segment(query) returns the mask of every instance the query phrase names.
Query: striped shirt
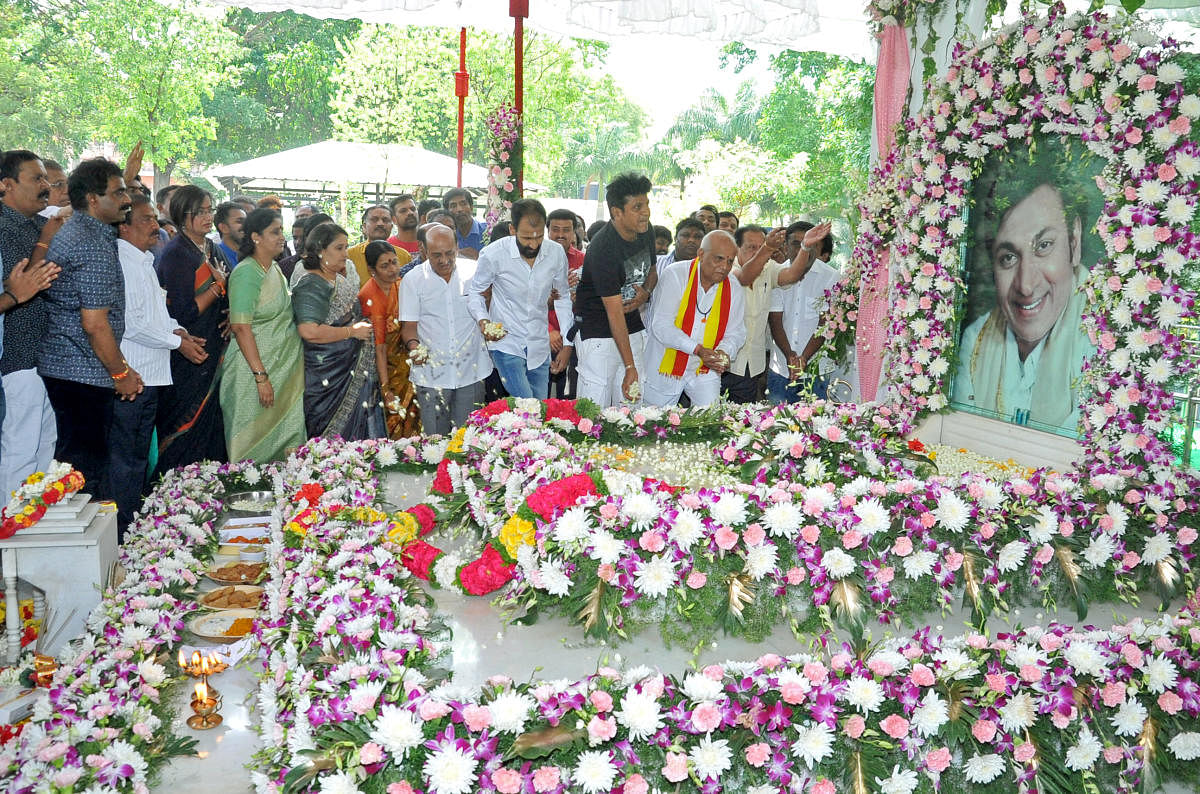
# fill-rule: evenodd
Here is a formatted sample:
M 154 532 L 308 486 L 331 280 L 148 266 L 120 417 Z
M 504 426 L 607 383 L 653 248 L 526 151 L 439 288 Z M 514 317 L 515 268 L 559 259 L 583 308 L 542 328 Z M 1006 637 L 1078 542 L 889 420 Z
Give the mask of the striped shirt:
M 120 342 L 120 349 L 129 366 L 139 373 L 146 386 L 171 386 L 170 351 L 179 347 L 182 338 L 173 332 L 181 326 L 168 314 L 165 296 L 154 269 L 154 254 L 148 251 L 142 251 L 124 239 L 118 239 L 117 246 L 124 279 L 125 307 L 125 333 Z

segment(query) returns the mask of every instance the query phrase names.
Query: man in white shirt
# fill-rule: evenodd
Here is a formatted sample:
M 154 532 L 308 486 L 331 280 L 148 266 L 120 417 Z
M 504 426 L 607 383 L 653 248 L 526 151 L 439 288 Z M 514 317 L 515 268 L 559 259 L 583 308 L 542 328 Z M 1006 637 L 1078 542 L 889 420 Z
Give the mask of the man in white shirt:
M 192 336 L 168 315 L 165 296 L 153 267 L 154 257 L 150 250 L 160 237 L 155 208 L 140 191 L 130 195 L 132 206 L 126 221 L 118 225 L 117 247 L 124 282 L 125 300 L 125 330 L 120 343 L 120 351 L 130 368 L 142 376 L 144 390 L 131 400 L 113 400 L 107 467 L 118 510 L 119 536 L 123 539 L 125 530 L 141 502 L 159 395 L 162 389 L 171 385 L 170 350 L 177 349 L 192 363 L 199 364 L 207 358 L 204 339 Z
M 776 288 L 793 284 L 803 278 L 810 264 L 810 256 L 806 250 L 801 250 L 789 259 L 775 256 L 784 251 L 785 231 L 782 227 L 769 232 L 761 226 L 747 225 L 737 229 L 733 236 L 739 247 L 738 262 L 732 272 L 744 288 L 747 340 L 730 368 L 722 377 L 722 390 L 731 401 L 742 403 L 759 402 L 762 398 L 761 377 L 767 365 L 768 315 L 772 293 Z M 831 226 L 827 223 L 810 229 L 808 243 L 810 249 L 819 243 Z
M 411 359 L 410 378 L 415 387 L 424 433 L 444 435 L 465 424 L 472 410 L 484 400 L 484 380 L 493 369 L 480 329 L 471 316 L 456 262 L 458 241 L 450 228 L 435 224 L 425 230 L 421 250 L 423 261 L 404 278 L 400 288 L 400 307 L 401 337 Z
M 547 399 L 550 372 L 561 372 L 569 362 L 573 345 L 566 341 L 552 363 L 546 307 L 553 291 L 557 291 L 554 307 L 561 328 L 570 328 L 573 322 L 566 256 L 560 244 L 544 245 L 547 213 L 541 203 L 533 199 L 522 199 L 512 204 L 511 212 L 514 234 L 487 245 L 479 255 L 477 268 L 467 287 L 468 306 L 490 348 L 492 359 L 508 394 L 517 398 Z M 490 287 L 491 291 L 490 309 L 483 295 Z
M 801 391 L 811 387 L 814 397 L 825 399 L 825 382 L 819 378 L 812 380 L 803 375 L 809 360 L 820 347 L 820 338 L 814 338 L 824 305 L 824 293 L 842 277 L 838 271 L 826 263 L 833 251 L 833 240 L 828 234 L 828 223 L 815 228 L 807 222 L 797 221 L 787 228 L 787 246 L 794 262 L 801 258 L 811 258 L 811 265 L 806 267 L 800 281 L 793 285 L 780 286 L 772 291 L 768 324 L 773 341 L 768 378 L 768 394 L 770 401 L 776 404 L 798 402 L 802 397 Z M 824 226 L 824 234 L 814 236 Z
M 717 230 L 707 234 L 702 241 L 698 260 L 689 265 L 681 264 L 669 268 L 660 276 L 650 314 L 649 335 L 645 350 L 645 404 L 665 406 L 676 404 L 685 391 L 694 406 L 705 406 L 717 401 L 720 389 L 720 376 L 737 355 L 746 338 L 743 287 L 730 273 L 737 255 L 737 244 L 728 232 Z

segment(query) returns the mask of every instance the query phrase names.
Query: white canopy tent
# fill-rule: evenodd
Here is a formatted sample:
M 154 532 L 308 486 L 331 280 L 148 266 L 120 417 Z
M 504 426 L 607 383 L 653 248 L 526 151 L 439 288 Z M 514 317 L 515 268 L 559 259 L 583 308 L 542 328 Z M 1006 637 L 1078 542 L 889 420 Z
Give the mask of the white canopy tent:
M 873 60 L 875 51 L 862 0 L 530 0 L 526 27 L 556 35 L 605 40 L 635 36 L 659 39 L 663 35 L 804 50 L 816 50 Z M 514 30 L 508 0 L 207 0 L 214 4 L 254 8 L 259 11 L 293 11 L 323 18 L 358 18 L 366 22 L 476 28 L 505 33 Z
M 392 195 L 417 186 L 449 188 L 455 185 L 457 164 L 455 158 L 413 146 L 398 144 L 375 144 L 327 140 L 321 142 L 211 169 L 204 175 L 212 182 L 219 183 L 231 192 L 249 191 L 308 195 L 335 194 L 349 185 L 366 194 Z M 469 163 L 463 163 L 463 187 L 484 192 L 487 187 L 487 168 Z

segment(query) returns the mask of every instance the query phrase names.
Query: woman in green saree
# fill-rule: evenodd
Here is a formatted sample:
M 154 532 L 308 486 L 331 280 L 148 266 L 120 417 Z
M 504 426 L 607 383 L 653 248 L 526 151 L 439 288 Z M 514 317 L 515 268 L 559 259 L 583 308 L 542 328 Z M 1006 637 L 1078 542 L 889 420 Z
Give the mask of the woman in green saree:
M 283 249 L 285 239 L 280 215 L 271 209 L 257 209 L 245 218 L 239 264 L 229 277 L 230 325 L 237 342 L 226 355 L 222 365 L 220 399 L 230 460 L 279 460 L 305 441 L 303 349 L 295 328 L 290 292 L 275 258 Z

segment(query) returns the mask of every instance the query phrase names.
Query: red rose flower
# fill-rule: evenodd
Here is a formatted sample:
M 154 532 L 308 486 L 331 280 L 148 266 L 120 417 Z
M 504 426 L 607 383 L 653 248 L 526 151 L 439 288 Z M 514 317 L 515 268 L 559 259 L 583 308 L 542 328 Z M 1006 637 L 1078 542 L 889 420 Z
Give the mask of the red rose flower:
M 545 419 L 564 419 L 569 421 L 576 426 L 581 418 L 576 409 L 576 404 L 574 400 L 552 399 L 545 400 Z
M 475 413 L 487 418 L 489 418 L 504 413 L 511 410 L 507 399 L 498 399 L 477 410 Z
M 0 522 L 0 539 L 6 539 L 11 537 L 16 533 L 18 526 L 16 522 L 13 518 L 9 517 Z
M 429 581 L 433 564 L 442 553 L 440 549 L 418 539 L 406 545 L 401 553 L 401 562 L 412 574 L 423 580 Z
M 420 527 L 419 536 L 422 537 L 428 534 L 434 529 L 436 521 L 436 515 L 433 509 L 425 504 L 418 504 L 411 508 L 407 511 L 416 519 Z
M 316 505 L 325 490 L 320 483 L 310 482 L 302 486 L 292 499 L 297 502 L 302 499 L 306 499 L 310 505 Z
M 926 447 L 919 439 L 912 439 L 907 442 L 908 450 L 915 452 L 926 452 Z
M 512 580 L 515 565 L 506 565 L 502 557 L 489 542 L 485 547 L 481 557 L 460 569 L 459 580 L 466 592 L 473 595 L 485 595 L 498 589 Z
M 43 496 L 44 502 L 48 505 L 53 505 L 60 501 L 62 495 L 58 489 L 52 487 L 47 489 Z
M 438 465 L 432 487 L 435 492 L 443 494 L 450 494 L 454 491 L 449 474 L 448 469 L 450 463 L 449 459 L 444 458 Z
M 548 522 L 557 512 L 564 511 L 578 502 L 583 496 L 597 493 L 595 484 L 589 474 L 578 474 L 543 485 L 533 492 L 527 499 L 528 508 Z

